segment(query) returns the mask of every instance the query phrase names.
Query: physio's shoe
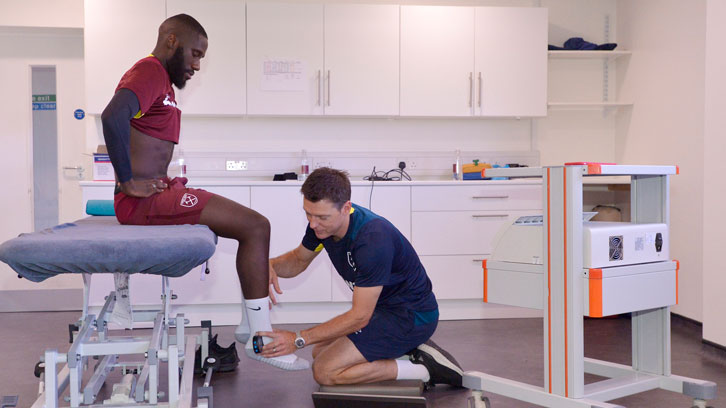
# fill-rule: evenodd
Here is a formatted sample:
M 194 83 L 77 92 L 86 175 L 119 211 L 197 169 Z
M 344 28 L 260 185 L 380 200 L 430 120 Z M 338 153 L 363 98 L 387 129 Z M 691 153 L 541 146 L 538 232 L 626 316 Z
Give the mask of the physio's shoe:
M 252 347 L 252 339 L 250 339 L 245 346 L 245 352 L 248 357 L 284 370 L 288 370 L 292 371 L 309 369 L 311 365 L 309 361 L 299 357 L 294 354 L 290 354 L 272 358 L 267 358 L 255 353 Z
M 429 339 L 429 340 L 419 346 L 415 349 L 411 351 L 410 360 L 416 364 L 423 364 L 427 369 L 431 379 L 425 384 L 429 387 L 438 384 L 446 384 L 458 387 L 462 387 L 463 375 L 463 370 L 453 356 Z
M 250 328 L 246 321 L 244 321 L 239 324 L 235 330 L 234 334 L 237 341 L 242 344 L 246 344 L 250 337 Z

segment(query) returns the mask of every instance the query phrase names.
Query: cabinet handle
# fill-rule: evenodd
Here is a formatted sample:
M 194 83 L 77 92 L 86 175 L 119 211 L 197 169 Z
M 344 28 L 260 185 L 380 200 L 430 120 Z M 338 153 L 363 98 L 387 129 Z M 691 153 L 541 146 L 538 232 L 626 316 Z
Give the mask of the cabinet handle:
M 317 70 L 317 99 L 316 106 L 320 106 L 321 102 L 321 89 L 320 91 L 321 83 L 321 70 Z
M 510 197 L 507 195 L 493 195 L 491 196 L 474 196 L 471 198 L 476 199 L 506 199 Z
M 506 218 L 509 216 L 506 214 L 476 214 L 472 215 L 472 218 Z
M 479 92 L 478 99 L 478 107 L 481 108 L 482 104 L 482 74 L 480 71 L 478 74 L 478 84 L 479 82 L 478 89 L 478 94 Z
M 470 84 L 469 97 L 468 106 L 471 107 L 472 107 L 473 92 L 473 72 L 470 72 L 469 77 L 469 86 Z
M 331 104 L 330 92 L 331 84 L 331 74 L 329 69 L 327 72 L 327 106 L 330 106 Z
M 486 259 L 474 259 L 471 261 L 475 262 L 480 263 L 484 261 Z

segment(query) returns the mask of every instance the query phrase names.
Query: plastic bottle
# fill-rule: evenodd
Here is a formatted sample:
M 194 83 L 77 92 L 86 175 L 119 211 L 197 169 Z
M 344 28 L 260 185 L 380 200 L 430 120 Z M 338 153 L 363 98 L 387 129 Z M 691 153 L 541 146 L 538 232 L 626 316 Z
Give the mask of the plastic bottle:
M 300 173 L 298 179 L 299 180 L 304 181 L 308 175 L 309 173 L 309 169 L 307 153 L 305 149 L 303 149 L 302 152 L 301 164 Z
M 457 149 L 455 152 L 455 162 L 452 167 L 452 172 L 453 180 L 462 180 L 463 176 L 462 171 L 462 163 L 461 154 L 460 150 Z
M 187 170 L 186 167 L 183 150 L 180 147 L 178 157 L 179 173 L 179 177 L 186 177 Z

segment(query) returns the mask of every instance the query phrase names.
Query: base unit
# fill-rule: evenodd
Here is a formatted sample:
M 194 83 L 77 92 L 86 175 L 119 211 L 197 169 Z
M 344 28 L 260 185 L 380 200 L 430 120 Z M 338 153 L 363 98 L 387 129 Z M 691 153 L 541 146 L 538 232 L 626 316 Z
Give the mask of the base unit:
M 594 317 L 600 317 L 670 306 L 677 304 L 677 283 L 678 261 L 667 261 L 627 266 L 584 270 L 584 302 L 583 307 L 585 316 Z

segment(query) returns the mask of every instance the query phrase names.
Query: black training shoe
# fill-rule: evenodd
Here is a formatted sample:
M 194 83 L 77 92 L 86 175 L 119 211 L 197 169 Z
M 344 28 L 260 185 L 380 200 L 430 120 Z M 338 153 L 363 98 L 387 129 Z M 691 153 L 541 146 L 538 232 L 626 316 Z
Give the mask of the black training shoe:
M 416 364 L 423 364 L 427 369 L 431 379 L 425 384 L 429 387 L 438 384 L 446 384 L 458 387 L 462 387 L 463 375 L 463 370 L 453 356 L 429 339 L 429 340 L 419 346 L 415 349 L 411 351 L 410 360 Z

